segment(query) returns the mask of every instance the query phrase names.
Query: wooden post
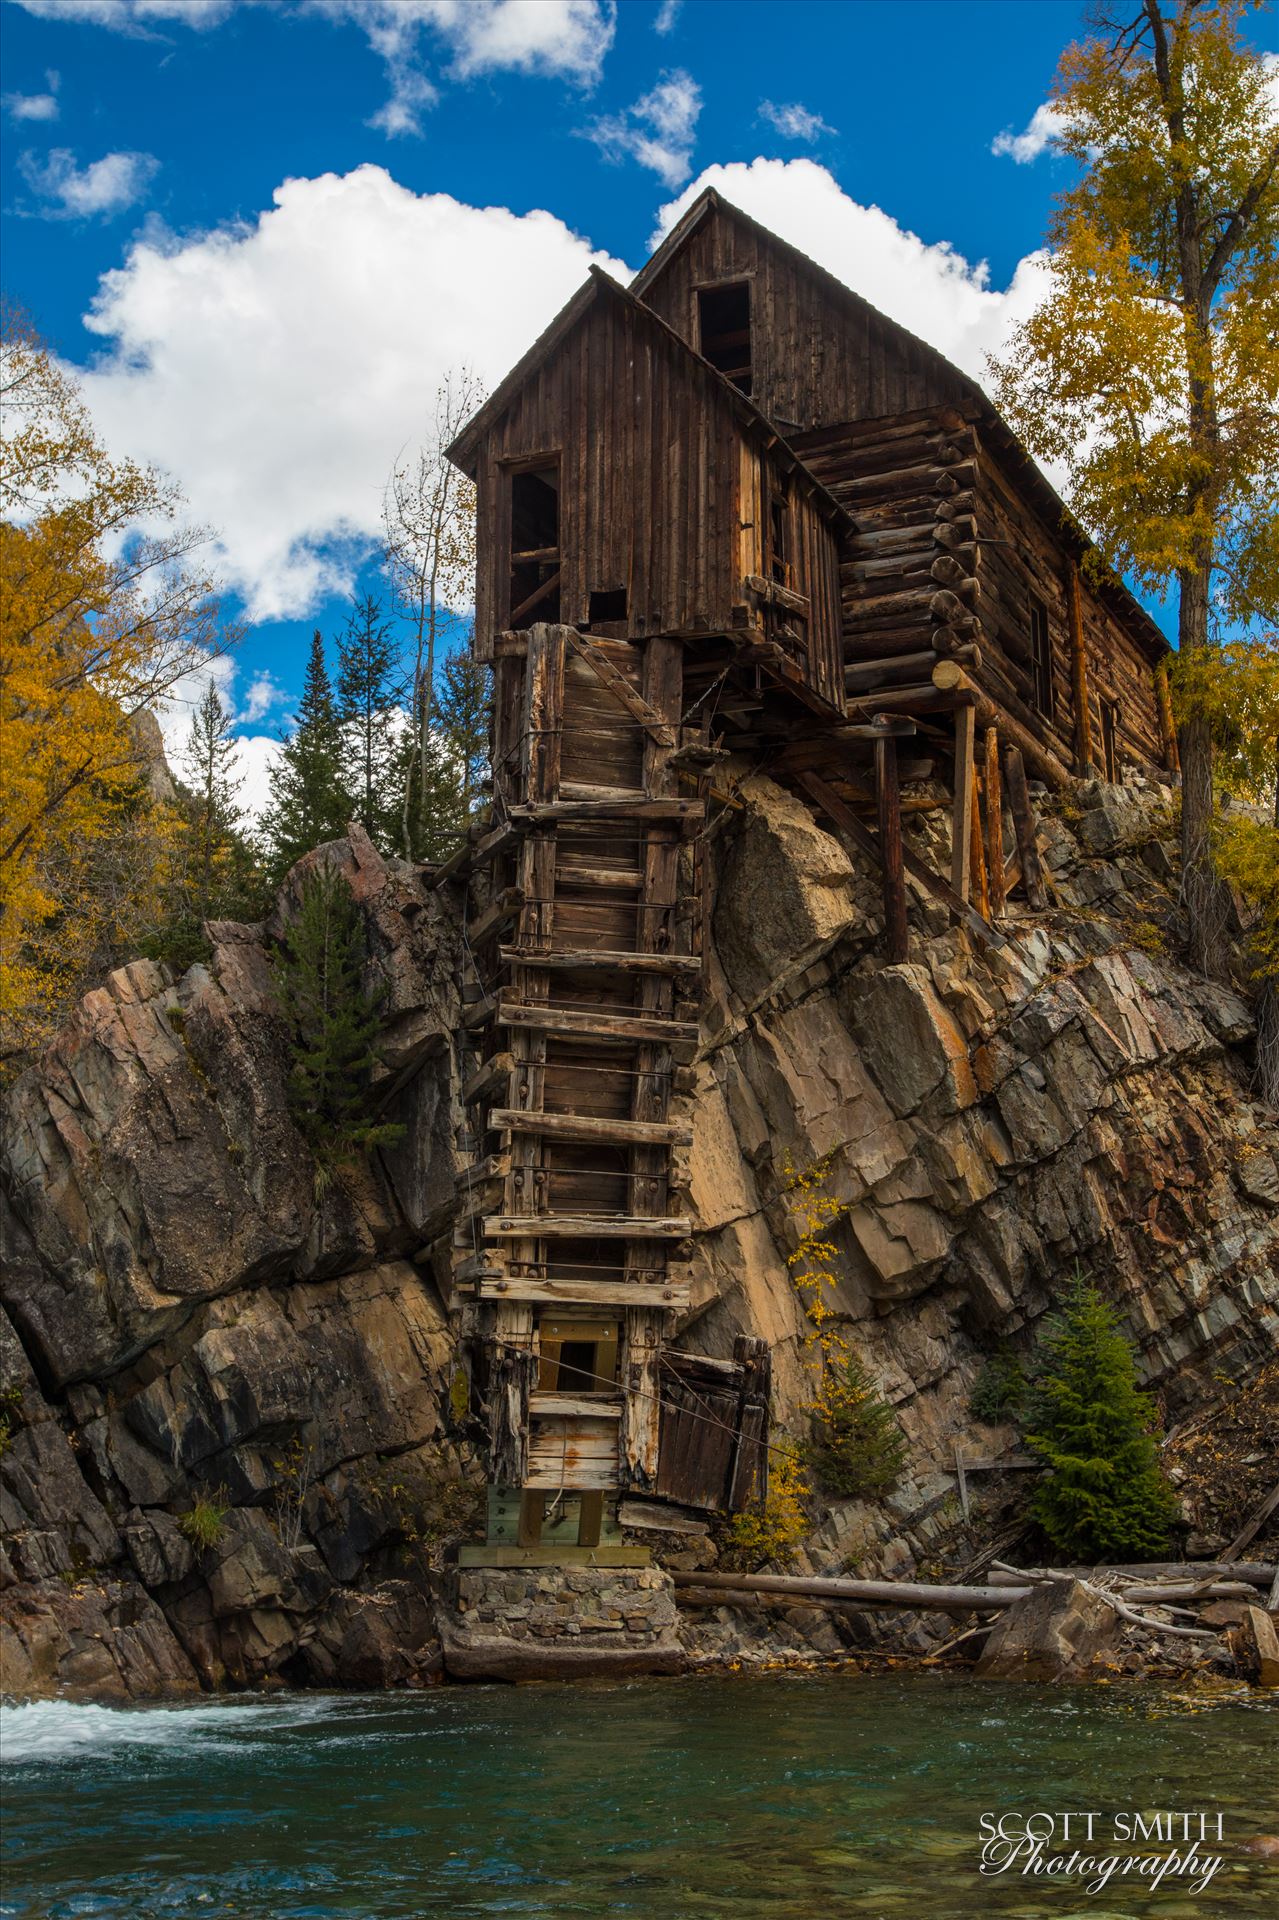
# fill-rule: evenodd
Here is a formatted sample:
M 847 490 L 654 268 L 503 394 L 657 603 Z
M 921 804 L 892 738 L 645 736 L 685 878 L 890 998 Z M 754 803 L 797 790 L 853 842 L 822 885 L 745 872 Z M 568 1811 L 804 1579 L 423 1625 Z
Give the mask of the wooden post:
M 1005 749 L 1004 766 L 1006 783 L 1024 884 L 1028 901 L 1034 911 L 1044 911 L 1046 900 L 1042 869 L 1037 848 L 1037 827 L 1029 796 L 1021 754 L 1015 747 Z
M 974 903 L 984 918 L 989 919 L 990 909 L 977 770 L 974 757 L 971 779 L 972 801 L 970 820 L 971 851 L 970 856 Z
M 951 885 L 961 900 L 966 902 L 970 899 L 973 787 L 975 764 L 975 713 L 971 704 L 963 704 L 955 710 L 955 753 L 952 825 L 952 860 Z
M 1072 560 L 1068 565 L 1066 584 L 1071 657 L 1077 769 L 1085 778 L 1092 770 L 1093 758 L 1091 717 L 1086 644 L 1083 628 L 1078 564 Z
M 1179 751 L 1170 690 L 1167 658 L 1160 660 L 1155 669 L 1155 688 L 1165 768 L 1172 773 L 1180 773 Z
M 908 957 L 907 909 L 902 851 L 902 834 L 896 741 L 890 735 L 875 741 L 876 782 L 887 952 L 890 964 L 904 962 Z
M 1004 916 L 1007 902 L 1004 871 L 1002 816 L 1002 786 L 997 728 L 989 725 L 984 732 L 984 749 L 986 804 L 986 861 L 991 916 L 997 918 Z

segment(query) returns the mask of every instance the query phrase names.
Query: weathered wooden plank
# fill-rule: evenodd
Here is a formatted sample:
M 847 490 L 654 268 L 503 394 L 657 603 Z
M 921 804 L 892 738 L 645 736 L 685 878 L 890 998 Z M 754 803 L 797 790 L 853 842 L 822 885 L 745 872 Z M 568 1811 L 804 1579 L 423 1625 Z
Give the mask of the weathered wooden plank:
M 552 1416 L 598 1419 L 619 1422 L 622 1417 L 622 1401 L 619 1395 L 609 1404 L 602 1399 L 584 1395 L 574 1395 L 545 1391 L 533 1391 L 530 1396 L 529 1410 L 531 1419 Z
M 605 1118 L 581 1114 L 524 1111 L 504 1108 L 491 1110 L 488 1121 L 490 1129 L 535 1132 L 551 1137 L 588 1142 L 661 1145 L 690 1144 L 694 1135 L 690 1124 L 677 1122 L 650 1122 Z
M 464 1082 L 462 1090 L 463 1103 L 468 1105 L 489 1098 L 500 1089 L 505 1090 L 515 1064 L 513 1053 L 504 1051 L 494 1055 Z
M 691 1234 L 693 1223 L 688 1216 L 645 1217 L 614 1214 L 550 1214 L 519 1217 L 497 1214 L 484 1218 L 483 1229 L 487 1238 L 600 1238 L 681 1239 Z
M 477 1297 L 485 1302 L 509 1301 L 592 1308 L 635 1306 L 641 1304 L 676 1310 L 687 1308 L 691 1297 L 689 1285 L 666 1282 L 642 1282 L 634 1279 L 600 1280 L 578 1279 L 569 1280 L 510 1274 L 498 1279 L 480 1277 L 476 1284 Z
M 605 1040 L 624 1041 L 650 1041 L 672 1045 L 680 1044 L 695 1045 L 698 1038 L 698 1024 L 653 1016 L 586 1012 L 573 1008 L 518 1004 L 502 1000 L 496 1009 L 495 1018 L 498 1026 L 568 1034 L 579 1034 Z
M 1086 776 L 1093 766 L 1093 750 L 1087 649 L 1083 626 L 1078 563 L 1072 558 L 1067 562 L 1066 585 L 1077 772 Z
M 554 951 L 526 952 L 521 948 L 503 946 L 499 951 L 502 962 L 555 971 L 582 970 L 608 970 L 637 973 L 696 976 L 702 971 L 700 956 L 665 953 L 658 954 L 606 949 L 567 949 Z
M 1037 840 L 1037 828 L 1030 800 L 1021 753 L 1015 746 L 1008 746 L 1004 754 L 1005 780 L 1013 822 L 1022 878 L 1028 901 L 1034 911 L 1043 911 L 1047 902 Z

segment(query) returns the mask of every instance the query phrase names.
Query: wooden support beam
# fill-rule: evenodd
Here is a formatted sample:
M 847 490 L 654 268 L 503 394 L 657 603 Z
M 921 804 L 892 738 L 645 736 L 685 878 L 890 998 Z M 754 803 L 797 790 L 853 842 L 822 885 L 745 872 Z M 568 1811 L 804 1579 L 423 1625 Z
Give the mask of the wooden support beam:
M 811 616 L 811 600 L 806 596 L 795 592 L 781 584 L 753 574 L 747 577 L 745 584 L 754 595 L 768 604 L 774 605 L 807 619 Z
M 1034 911 L 1044 911 L 1046 904 L 1046 896 L 1037 840 L 1037 826 L 1030 800 L 1021 752 L 1014 746 L 1008 746 L 1004 754 L 1005 780 L 1013 822 L 1022 877 L 1028 901 Z
M 504 926 L 516 917 L 524 903 L 524 893 L 519 887 L 511 886 L 502 889 L 467 929 L 467 937 L 472 947 L 480 946 Z
M 499 952 L 502 963 L 555 971 L 578 970 L 607 970 L 668 975 L 698 976 L 702 969 L 700 956 L 593 949 L 566 949 L 554 952 L 526 950 L 502 945 Z
M 986 859 L 991 917 L 997 919 L 1005 915 L 1007 902 L 1003 848 L 1002 807 L 1002 785 L 997 727 L 990 725 L 984 731 Z
M 466 1080 L 462 1089 L 463 1104 L 469 1104 L 487 1099 L 500 1090 L 505 1091 L 515 1064 L 513 1054 L 507 1050 L 494 1055 Z
M 1093 749 L 1086 640 L 1083 627 L 1078 563 L 1072 558 L 1067 565 L 1066 591 L 1071 660 L 1072 690 L 1074 713 L 1074 735 L 1077 771 L 1086 777 L 1093 767 Z
M 964 698 L 974 705 L 978 725 L 998 725 L 1005 740 L 1021 752 L 1025 766 L 1047 785 L 1060 790 L 1073 786 L 1072 774 L 1034 732 L 1009 712 L 1007 706 L 997 701 L 955 661 L 939 661 L 933 673 L 934 684 L 951 692 L 953 698 Z
M 696 1044 L 699 1032 L 697 1023 L 676 1021 L 653 1015 L 633 1014 L 607 1014 L 536 1004 L 510 1002 L 502 999 L 496 1011 L 496 1023 L 502 1027 L 581 1035 L 611 1041 L 651 1041 L 661 1044 Z
M 970 819 L 971 845 L 970 859 L 974 904 L 985 919 L 990 919 L 990 903 L 984 846 L 978 775 L 974 756 L 971 778 L 972 797 Z
M 522 618 L 533 611 L 559 587 L 561 575 L 558 566 L 555 571 L 516 607 L 512 611 L 510 616 L 511 626 L 516 627 Z
M 489 1128 L 495 1131 L 510 1131 L 585 1142 L 624 1145 L 690 1145 L 694 1136 L 691 1124 L 672 1122 L 647 1122 L 563 1113 L 527 1112 L 519 1109 L 499 1108 L 491 1111 L 488 1118 Z
M 612 663 L 604 651 L 583 635 L 569 628 L 569 647 L 596 675 L 602 684 L 659 746 L 671 748 L 676 744 L 675 731 Z
M 692 1232 L 692 1220 L 686 1216 L 635 1216 L 611 1214 L 553 1214 L 520 1216 L 495 1214 L 484 1218 L 483 1227 L 485 1237 L 534 1239 L 569 1238 L 683 1239 Z
M 969 902 L 971 886 L 972 820 L 974 777 L 975 714 L 971 706 L 965 705 L 955 711 L 954 779 L 953 788 L 951 886 L 962 901 Z
M 987 923 L 937 874 L 909 849 L 903 846 L 903 863 L 906 873 L 943 904 L 957 921 L 968 929 L 982 944 L 1007 947 L 1010 943 L 1004 934 Z M 796 781 L 830 817 L 870 857 L 878 861 L 881 857 L 879 838 L 860 821 L 845 801 L 817 774 L 804 772 L 795 774 Z
M 890 965 L 905 962 L 909 952 L 899 784 L 896 741 L 889 736 L 877 740 L 875 747 L 876 787 L 887 951 Z

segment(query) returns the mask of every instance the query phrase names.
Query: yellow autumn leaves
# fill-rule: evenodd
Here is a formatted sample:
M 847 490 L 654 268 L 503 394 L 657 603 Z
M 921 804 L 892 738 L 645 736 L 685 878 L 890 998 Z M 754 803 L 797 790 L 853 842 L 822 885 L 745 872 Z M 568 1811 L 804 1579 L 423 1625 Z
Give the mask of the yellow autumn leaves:
M 209 580 L 192 562 L 205 536 L 177 523 L 177 496 L 152 470 L 110 456 L 96 435 L 76 387 L 22 318 L 6 312 L 0 346 L 0 742 L 0 997 L 6 1058 L 41 1035 L 90 955 L 109 950 L 124 932 L 143 925 L 172 824 L 149 802 L 137 717 L 156 706 L 184 673 L 206 661 L 219 642 L 218 611 Z

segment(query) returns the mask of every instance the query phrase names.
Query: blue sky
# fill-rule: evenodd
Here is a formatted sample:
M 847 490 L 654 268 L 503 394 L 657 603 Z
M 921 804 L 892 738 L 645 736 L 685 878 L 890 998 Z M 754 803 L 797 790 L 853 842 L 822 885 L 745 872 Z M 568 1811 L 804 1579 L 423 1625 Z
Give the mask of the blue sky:
M 1060 48 L 1083 29 L 1084 8 L 1068 0 L 748 0 L 621 0 L 273 0 L 1 0 L 4 108 L 2 208 L 5 289 L 85 378 L 90 405 L 111 441 L 174 472 L 199 520 L 219 530 L 218 565 L 251 624 L 226 691 L 235 702 L 253 784 L 287 715 L 312 625 L 335 632 L 374 535 L 381 485 L 392 461 L 422 436 L 442 373 L 466 358 L 491 385 L 580 282 L 592 257 L 617 270 L 641 266 L 656 232 L 707 177 L 975 373 L 1035 294 L 1034 252 L 1063 169 L 1036 123 Z M 1255 25 L 1259 45 L 1279 48 L 1273 13 Z

